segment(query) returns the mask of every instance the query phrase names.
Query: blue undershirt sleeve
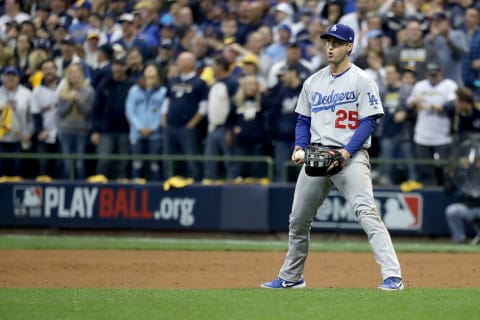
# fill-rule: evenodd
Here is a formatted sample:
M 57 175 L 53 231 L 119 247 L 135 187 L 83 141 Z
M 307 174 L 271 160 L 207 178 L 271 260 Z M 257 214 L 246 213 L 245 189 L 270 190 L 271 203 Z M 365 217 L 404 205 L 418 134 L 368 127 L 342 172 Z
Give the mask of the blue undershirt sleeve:
M 377 116 L 371 116 L 360 120 L 359 126 L 354 133 L 351 139 L 345 147 L 345 149 L 349 152 L 352 157 L 362 146 L 368 138 L 375 130 L 377 123 Z
M 303 115 L 299 115 L 297 119 L 297 121 L 295 131 L 295 146 L 298 146 L 305 150 L 307 145 L 310 143 L 311 135 L 310 131 L 311 121 L 311 117 L 308 117 Z

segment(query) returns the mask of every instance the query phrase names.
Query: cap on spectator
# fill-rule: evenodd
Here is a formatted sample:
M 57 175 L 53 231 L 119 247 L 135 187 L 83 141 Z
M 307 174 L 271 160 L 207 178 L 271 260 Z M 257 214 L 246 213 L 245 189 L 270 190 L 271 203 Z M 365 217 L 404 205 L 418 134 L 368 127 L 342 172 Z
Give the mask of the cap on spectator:
M 156 9 L 158 8 L 157 4 L 153 1 L 149 0 L 141 0 L 134 6 L 135 10 L 148 9 Z
M 118 43 L 114 43 L 112 46 L 113 53 L 114 59 L 117 58 L 126 58 L 127 53 L 125 47 Z
M 289 32 L 291 34 L 292 32 L 290 26 L 289 26 L 286 24 L 282 24 L 279 26 L 279 30 L 283 30 Z
M 409 64 L 405 65 L 402 69 L 402 73 L 406 72 L 410 72 L 416 75 L 416 69 L 415 65 Z
M 120 22 L 126 22 L 133 23 L 134 21 L 134 15 L 131 13 L 125 13 L 121 15 L 118 20 Z
M 12 75 L 19 76 L 19 73 L 16 67 L 10 66 L 11 67 L 6 67 L 4 70 L 3 75 Z
M 167 49 L 172 49 L 174 46 L 174 44 L 172 40 L 167 38 L 168 39 L 163 39 L 161 42 L 161 47 Z
M 19 26 L 19 24 L 14 20 L 9 20 L 11 21 L 7 21 L 5 24 L 6 27 L 13 27 L 18 28 Z
M 296 66 L 291 64 L 287 64 L 283 66 L 279 69 L 279 70 L 277 74 L 278 76 L 282 76 L 283 75 L 289 71 L 296 71 L 298 74 L 298 70 Z
M 104 53 L 108 60 L 111 60 L 113 58 L 114 52 L 112 46 L 109 44 L 104 44 L 99 47 L 98 46 L 98 50 L 102 51 Z
M 97 41 L 100 37 L 100 32 L 98 30 L 94 29 L 90 29 L 87 34 L 87 39 L 95 39 L 96 37 Z
M 307 7 L 302 7 L 304 8 L 301 8 L 299 12 L 300 16 L 305 16 L 305 15 L 309 16 L 313 15 L 313 12 L 311 8 Z
M 64 37 L 61 41 L 62 44 L 70 45 L 74 45 L 76 44 L 75 40 L 70 36 L 68 35 Z
M 92 8 L 92 6 L 90 2 L 85 0 L 78 0 L 73 4 L 72 8 L 76 10 L 81 9 L 91 10 Z
M 368 41 L 369 40 L 374 39 L 382 36 L 383 34 L 381 30 L 377 29 L 372 29 L 368 31 L 366 36 Z
M 346 25 L 342 24 L 334 24 L 328 28 L 327 32 L 320 36 L 323 40 L 329 37 L 333 37 L 340 40 L 350 43 L 354 43 L 354 33 L 353 29 Z
M 253 54 L 246 54 L 241 61 L 242 65 L 248 64 L 252 64 L 253 65 L 258 66 L 259 61 L 257 56 Z
M 441 67 L 439 63 L 435 61 L 434 61 L 427 63 L 426 67 L 427 73 L 436 73 L 440 71 L 441 71 Z
M 282 2 L 283 3 L 279 3 L 275 8 L 276 11 L 279 11 L 284 13 L 290 16 L 294 14 L 294 12 L 292 6 L 289 4 Z
M 448 20 L 448 19 L 447 15 L 443 12 L 436 12 L 432 17 L 433 20 L 439 21 L 444 20 Z
M 41 2 L 37 4 L 36 10 L 45 11 L 50 12 L 51 11 L 50 6 L 49 4 L 44 2 Z

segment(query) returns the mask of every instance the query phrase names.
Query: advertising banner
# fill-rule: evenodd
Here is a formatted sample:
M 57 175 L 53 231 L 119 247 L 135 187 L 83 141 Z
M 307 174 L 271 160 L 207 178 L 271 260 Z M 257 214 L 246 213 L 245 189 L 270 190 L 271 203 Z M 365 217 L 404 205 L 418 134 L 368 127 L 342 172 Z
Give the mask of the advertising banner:
M 153 185 L 143 186 L 114 184 L 106 185 L 72 184 L 0 184 L 0 194 L 2 206 L 1 224 L 5 226 L 45 226 L 87 228 L 120 228 L 172 229 L 215 230 L 219 228 L 220 202 L 209 200 L 217 197 L 222 187 L 212 187 L 206 188 L 192 186 L 187 189 L 173 189 L 166 191 L 159 185 Z

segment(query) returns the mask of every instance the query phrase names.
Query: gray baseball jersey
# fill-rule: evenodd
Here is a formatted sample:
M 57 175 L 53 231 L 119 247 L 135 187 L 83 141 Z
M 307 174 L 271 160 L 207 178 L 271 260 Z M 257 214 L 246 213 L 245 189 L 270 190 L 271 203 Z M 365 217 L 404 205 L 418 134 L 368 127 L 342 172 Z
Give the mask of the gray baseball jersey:
M 379 95 L 379 91 L 374 81 L 360 68 L 353 64 L 350 68 L 338 75 L 334 76 L 330 73 L 330 67 L 326 67 L 311 75 L 305 82 L 295 110 L 299 114 L 311 117 L 311 142 L 329 146 L 343 147 L 348 143 L 359 124 L 359 120 L 372 115 L 383 115 L 383 109 Z M 362 147 L 366 150 L 370 145 L 371 141 L 369 137 Z
M 283 265 L 279 273 L 280 278 L 288 281 L 295 282 L 302 278 L 310 241 L 309 232 L 314 217 L 333 186 L 343 195 L 353 210 L 368 238 L 377 262 L 380 266 L 383 279 L 390 277 L 401 277 L 400 265 L 389 234 L 377 210 L 374 198 L 368 154 L 366 150 L 370 145 L 370 137 L 358 152 L 351 158 L 343 171 L 330 177 L 312 177 L 307 175 L 304 169 L 300 171 L 295 190 L 293 203 L 289 221 L 289 249 Z M 369 116 L 384 114 L 377 86 L 367 74 L 353 64 L 351 67 L 335 77 L 330 74 L 330 67 L 326 67 L 309 77 L 305 82 L 295 111 L 302 115 L 311 117 L 311 142 L 329 146 L 343 147 L 349 142 L 362 119 Z

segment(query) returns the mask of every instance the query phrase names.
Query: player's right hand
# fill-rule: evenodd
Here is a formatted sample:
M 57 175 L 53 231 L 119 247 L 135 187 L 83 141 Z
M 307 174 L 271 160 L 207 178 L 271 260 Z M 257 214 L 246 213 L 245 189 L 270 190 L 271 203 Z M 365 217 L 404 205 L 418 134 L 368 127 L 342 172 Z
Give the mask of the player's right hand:
M 298 165 L 303 163 L 304 161 L 305 153 L 300 146 L 295 146 L 294 150 L 291 156 L 291 159 L 294 163 Z

